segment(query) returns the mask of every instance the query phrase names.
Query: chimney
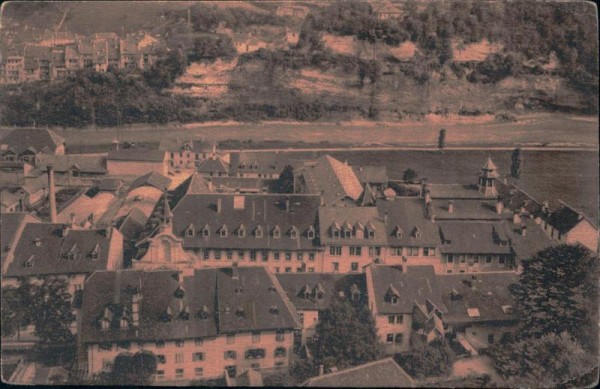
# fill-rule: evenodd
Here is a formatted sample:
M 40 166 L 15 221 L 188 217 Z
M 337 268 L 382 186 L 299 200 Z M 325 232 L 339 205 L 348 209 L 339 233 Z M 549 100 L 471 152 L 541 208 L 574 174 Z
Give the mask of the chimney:
M 516 225 L 521 223 L 521 219 L 519 211 L 515 210 L 514 214 L 513 215 L 513 224 L 515 224 Z
M 324 366 L 325 365 L 321 364 L 319 366 L 319 376 L 325 375 L 324 374 Z
M 56 223 L 57 221 L 56 194 L 54 178 L 54 168 L 52 163 L 47 164 L 48 174 L 48 181 L 49 193 L 50 215 L 50 223 Z
M 496 213 L 500 215 L 501 214 L 502 214 L 504 207 L 504 205 L 500 198 L 499 197 L 496 203 Z
M 223 199 L 219 198 L 217 200 L 217 213 L 221 213 L 222 209 L 222 200 Z
M 522 236 L 526 236 L 527 226 L 524 224 L 522 224 L 521 227 L 521 234 Z
M 454 201 L 452 200 L 450 200 L 448 206 L 448 213 L 452 214 L 454 211 Z
M 232 279 L 234 280 L 238 280 L 239 278 L 239 272 L 238 263 L 236 260 L 232 265 Z

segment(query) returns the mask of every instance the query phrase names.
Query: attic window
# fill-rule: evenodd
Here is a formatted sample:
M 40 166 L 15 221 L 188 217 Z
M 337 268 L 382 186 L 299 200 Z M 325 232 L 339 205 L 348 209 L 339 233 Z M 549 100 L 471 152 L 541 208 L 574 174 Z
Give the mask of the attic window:
M 165 322 L 170 322 L 172 319 L 172 311 L 170 307 L 167 307 L 167 308 L 161 317 L 161 320 Z
M 478 309 L 479 308 L 467 308 L 467 312 L 469 317 L 476 318 L 480 317 L 480 313 Z
M 105 319 L 102 319 L 100 325 L 101 323 L 101 329 L 104 331 L 108 330 L 110 326 L 110 324 L 109 320 Z
M 189 312 L 189 308 L 187 306 L 180 312 L 179 317 L 182 320 L 189 320 L 190 316 Z
M 281 232 L 279 227 L 278 226 L 275 226 L 274 230 L 273 228 L 273 237 L 276 238 L 280 238 Z
M 374 239 L 374 237 L 375 231 L 371 229 L 367 229 L 366 231 L 365 229 L 364 237 L 368 239 Z
M 74 260 L 75 258 L 75 252 L 73 251 L 71 251 L 67 253 L 66 258 L 70 260 Z
M 199 312 L 198 311 L 197 317 L 203 320 L 209 319 L 208 318 L 208 307 L 205 305 L 203 305 L 203 306 Z
M 422 234 L 419 228 L 417 227 L 415 227 L 413 231 L 413 234 L 415 238 L 421 238 Z
M 202 236 L 205 237 L 209 237 L 210 235 L 210 229 L 208 225 L 206 225 L 202 230 Z
M 39 238 L 35 238 L 34 243 L 36 247 L 37 245 L 37 247 L 41 246 L 41 239 Z
M 272 314 L 278 314 L 278 307 L 274 305 L 269 308 L 269 312 Z
M 344 237 L 347 238 L 351 238 L 352 236 L 352 230 L 350 229 L 345 229 L 344 232 Z
M 298 232 L 296 227 L 294 226 L 293 225 L 289 232 L 290 238 L 295 239 L 297 238 Z
M 255 230 L 255 237 L 258 238 L 262 238 L 263 236 L 263 230 L 261 226 L 258 226 Z
M 237 233 L 238 237 L 242 238 L 245 237 L 245 227 L 242 225 L 241 224 L 237 231 Z
M 244 309 L 242 307 L 238 307 L 240 308 L 237 308 L 235 314 L 236 312 L 236 316 L 240 317 L 244 317 L 245 315 Z
M 97 243 L 91 252 L 90 251 L 89 257 L 93 260 L 97 260 L 99 257 L 99 246 Z
M 395 233 L 394 233 L 396 238 L 402 238 L 403 234 L 403 230 L 398 226 L 396 226 Z
M 510 305 L 502 305 L 502 309 L 505 314 L 512 314 L 513 312 L 513 307 Z
M 195 229 L 193 225 L 191 223 L 186 230 L 185 232 L 185 236 L 189 237 L 193 237 L 195 233 Z
M 235 289 L 235 293 L 240 294 L 244 291 L 243 290 L 242 286 L 237 286 Z
M 337 229 L 333 229 L 332 227 L 332 234 L 334 238 L 340 238 L 340 231 Z
M 129 322 L 126 318 L 122 318 L 120 321 L 120 329 L 123 330 L 127 330 L 129 327 Z M 102 324 L 107 323 L 107 321 L 103 321 Z
M 276 290 L 275 286 L 274 285 L 270 285 L 268 288 L 268 291 L 275 292 Z
M 185 295 L 185 290 L 183 286 L 184 285 L 179 284 L 177 288 L 174 292 L 174 297 L 178 298 L 179 299 L 183 298 Z
M 220 236 L 223 237 L 227 237 L 228 235 L 228 230 L 226 225 L 225 225 L 221 227 L 220 232 Z
M 311 225 L 307 231 L 307 238 L 310 239 L 314 239 L 315 237 L 315 231 L 313 227 Z

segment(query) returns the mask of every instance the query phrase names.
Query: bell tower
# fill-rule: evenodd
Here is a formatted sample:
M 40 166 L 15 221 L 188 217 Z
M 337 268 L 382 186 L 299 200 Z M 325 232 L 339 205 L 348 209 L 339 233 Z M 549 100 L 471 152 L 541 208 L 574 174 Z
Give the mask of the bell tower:
M 486 197 L 497 197 L 496 185 L 496 179 L 498 178 L 497 167 L 489 156 L 484 167 L 483 167 L 479 176 L 478 188 L 481 193 Z

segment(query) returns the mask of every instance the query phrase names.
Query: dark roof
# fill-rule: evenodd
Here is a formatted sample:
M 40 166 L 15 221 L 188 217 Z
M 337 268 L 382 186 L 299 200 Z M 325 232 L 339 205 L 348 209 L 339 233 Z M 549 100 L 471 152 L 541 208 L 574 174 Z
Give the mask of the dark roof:
M 14 193 L 8 190 L 9 189 L 5 189 L 0 191 L 0 204 L 4 207 L 8 208 L 18 203 L 21 198 L 22 200 L 22 196 L 18 193 Z
M 377 208 L 382 218 L 387 212 L 388 216 L 386 227 L 387 244 L 390 246 L 405 246 L 434 247 L 439 245 L 439 236 L 437 228 L 427 217 L 427 212 L 423 200 L 419 198 L 397 198 L 390 201 L 377 201 Z M 400 235 L 396 234 L 399 227 L 402 230 Z M 417 232 L 421 232 L 418 238 Z
M 0 140 L 0 144 L 5 145 L 13 150 L 15 153 L 20 154 L 32 147 L 36 152 L 40 152 L 54 154 L 58 146 L 59 146 L 65 143 L 64 139 L 52 131 L 46 129 L 20 128 L 12 131 Z
M 63 224 L 42 223 L 38 224 L 32 223 L 25 227 L 15 250 L 14 259 L 8 267 L 6 276 L 10 277 L 58 274 L 80 274 L 91 273 L 97 270 L 106 270 L 108 263 L 109 252 L 111 237 L 111 233 L 106 230 L 83 230 L 69 229 L 67 234 L 63 238 L 62 233 Z M 98 259 L 92 259 L 90 255 L 96 249 L 98 253 Z M 68 259 L 68 252 L 74 252 L 74 259 Z M 29 267 L 24 266 L 27 261 L 33 264 Z M 36 240 L 40 242 L 36 246 Z
M 563 205 L 557 209 L 553 212 L 547 216 L 547 221 L 551 226 L 557 230 L 562 234 L 564 234 L 568 232 L 576 226 L 580 221 L 584 219 L 583 215 L 564 203 L 560 203 Z
M 329 207 L 319 207 L 319 222 L 320 240 L 321 244 L 352 244 L 375 245 L 381 246 L 386 244 L 386 229 L 383 220 L 380 216 L 376 207 L 353 207 L 329 206 Z M 351 228 L 360 226 L 364 230 L 368 228 L 374 228 L 374 238 L 366 238 L 357 234 L 357 237 L 345 238 L 341 233 L 339 238 L 333 237 L 332 225 L 342 229 L 346 226 Z
M 210 177 L 209 180 L 212 184 L 214 190 L 219 191 L 249 190 L 253 190 L 260 191 L 262 187 L 267 185 L 264 180 L 259 178 L 245 177 L 232 177 L 226 176 L 224 177 Z
M 437 220 L 500 220 L 504 216 L 496 212 L 496 200 L 472 200 L 456 199 L 456 200 L 431 200 L 431 209 Z M 450 201 L 453 203 L 453 212 L 449 213 L 449 205 Z M 503 215 L 506 217 L 510 217 L 513 215 Z
M 40 163 L 38 166 L 41 170 L 46 171 L 48 163 L 52 163 L 56 172 L 68 172 L 71 168 L 75 168 L 85 173 L 91 173 L 102 174 L 106 173 L 106 159 L 104 156 L 96 155 L 76 155 L 70 154 L 68 155 L 45 155 L 40 158 Z
M 387 314 L 412 313 L 415 303 L 422 307 L 426 306 L 427 301 L 431 302 L 438 309 L 442 312 L 446 312 L 436 280 L 436 276 L 434 271 L 433 266 L 407 266 L 404 273 L 401 267 L 377 265 L 371 265 L 372 282 L 374 289 L 374 301 L 377 308 L 378 314 Z M 398 303 L 394 304 L 385 301 L 385 297 L 389 290 L 397 291 L 398 295 Z
M 396 363 L 392 357 L 349 368 L 344 370 L 312 378 L 305 382 L 302 386 L 313 387 L 338 387 L 342 388 L 357 387 L 412 387 L 416 386 L 412 378 Z
M 238 279 L 232 279 L 232 268 L 194 270 L 193 275 L 186 276 L 171 270 L 146 271 L 126 270 L 94 273 L 86 283 L 83 299 L 81 339 L 84 343 L 97 342 L 170 340 L 211 337 L 226 333 L 299 328 L 293 308 L 286 299 L 276 279 L 261 267 L 242 267 L 237 269 Z M 131 320 L 130 315 L 133 297 L 136 290 L 141 294 L 138 330 L 132 325 L 127 330 L 120 330 L 118 323 L 122 315 Z M 111 328 L 101 331 L 100 322 L 108 306 L 110 312 Z M 173 319 L 167 322 L 163 318 L 169 308 Z M 185 320 L 180 313 L 189 311 L 189 319 Z M 276 312 L 270 312 L 276 306 Z M 176 291 L 180 293 L 178 299 Z
M 232 174 L 242 173 L 243 172 L 247 173 L 278 174 L 282 172 L 285 166 L 291 163 L 288 153 L 256 152 L 232 152 L 230 155 L 230 169 Z
M 201 173 L 229 173 L 229 167 L 226 162 L 225 162 L 219 158 L 214 159 L 210 158 L 203 161 L 197 166 L 196 170 Z
M 352 169 L 357 177 L 361 184 L 370 183 L 372 184 L 385 183 L 388 181 L 387 166 L 352 166 Z
M 517 318 L 511 309 L 506 306 L 514 307 L 515 303 L 509 289 L 509 285 L 517 283 L 519 278 L 518 274 L 513 272 L 504 272 L 502 273 L 481 273 L 475 274 L 438 275 L 437 279 L 444 303 L 448 311 L 443 318 L 445 323 L 450 324 L 499 321 L 515 321 Z M 478 311 L 473 311 L 469 314 L 468 308 L 476 308 Z
M 41 220 L 24 212 L 17 212 L 13 213 L 3 213 L 0 217 L 0 251 L 1 265 L 0 269 L 4 269 L 4 262 L 8 253 L 8 248 L 14 246 L 17 242 L 14 241 L 17 233 L 23 222 L 28 218 L 30 222 L 41 223 Z
M 351 298 L 353 289 L 358 290 L 361 301 L 365 301 L 367 296 L 365 274 L 342 274 L 320 273 L 281 273 L 276 275 L 281 285 L 287 296 L 297 310 L 319 310 L 326 309 L 329 305 L 332 299 L 339 297 Z M 323 297 L 318 299 L 315 292 L 320 288 L 323 292 Z M 343 296 L 340 296 L 340 292 L 343 292 Z
M 316 164 L 307 166 L 303 170 L 303 174 L 309 193 L 322 194 L 326 204 L 330 204 L 347 196 L 356 202 L 363 191 L 363 187 L 351 167 L 343 163 L 328 155 L 324 155 L 317 160 Z
M 510 254 L 510 246 L 500 244 L 500 240 L 508 242 L 508 238 L 505 225 L 500 222 L 439 222 L 440 237 L 442 241 L 441 249 L 441 253 L 471 254 Z
M 119 231 L 123 234 L 124 238 L 131 240 L 135 240 L 139 238 L 140 234 L 145 230 L 148 218 L 139 208 L 133 207 L 124 219 L 119 227 Z
M 108 152 L 107 160 L 124 161 L 154 162 L 162 162 L 166 160 L 166 151 L 157 150 L 141 149 L 121 149 L 119 150 L 112 150 Z
M 520 189 L 515 184 L 505 184 L 500 181 L 496 181 L 496 189 L 505 206 L 512 211 L 521 211 L 522 207 L 526 213 L 537 215 L 540 213 L 542 206 L 540 203 L 528 194 Z
M 486 197 L 478 190 L 477 185 L 451 184 L 428 184 L 427 187 L 429 189 L 432 200 L 438 198 L 445 199 L 482 199 Z
M 521 217 L 521 224 L 517 225 L 513 224 L 512 222 L 506 221 L 505 224 L 511 246 L 515 254 L 517 261 L 528 259 L 549 246 L 558 242 L 551 239 L 534 220 L 527 217 Z M 521 232 L 523 224 L 526 228 L 526 234 L 524 237 Z
M 153 171 L 144 175 L 139 177 L 133 181 L 129 187 L 129 192 L 139 187 L 144 186 L 149 186 L 154 187 L 160 190 L 166 190 L 171 182 L 171 179 L 159 173 Z
M 241 195 L 219 194 L 186 195 L 173 210 L 173 231 L 175 235 L 183 237 L 183 247 L 187 249 L 200 248 L 213 248 L 234 249 L 238 248 L 255 249 L 304 250 L 315 249 L 313 239 L 308 239 L 307 232 L 311 227 L 316 230 L 315 226 L 319 201 L 319 196 L 303 195 L 259 195 L 251 194 Z M 190 225 L 194 225 L 195 235 L 190 237 L 184 236 L 184 232 Z M 242 224 L 245 229 L 245 237 L 239 237 L 236 233 Z M 219 233 L 223 226 L 227 226 L 228 232 L 227 237 L 221 237 Z M 201 231 L 207 225 L 210 230 L 210 236 L 203 237 Z M 280 229 L 280 238 L 274 238 L 273 232 L 276 226 Z M 292 239 L 290 232 L 293 226 L 297 229 L 297 237 Z M 255 233 L 259 225 L 263 232 L 263 237 L 257 237 Z M 217 212 L 217 202 L 221 201 L 221 213 Z M 289 213 L 286 209 L 286 199 L 289 199 Z M 234 208 L 234 203 L 238 204 L 239 208 Z
M 109 178 L 105 178 L 100 181 L 99 186 L 99 190 L 104 191 L 116 191 L 121 188 L 123 182 L 121 179 Z

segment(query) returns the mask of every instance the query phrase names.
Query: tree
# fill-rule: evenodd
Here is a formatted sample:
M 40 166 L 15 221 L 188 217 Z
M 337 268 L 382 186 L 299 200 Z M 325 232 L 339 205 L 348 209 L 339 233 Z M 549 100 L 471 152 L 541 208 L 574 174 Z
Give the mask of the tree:
M 438 148 L 443 154 L 443 151 L 446 145 L 446 129 L 442 129 L 439 131 L 438 142 Z
M 507 382 L 508 386 L 529 387 L 555 387 L 568 381 L 580 377 L 591 370 L 597 363 L 596 359 L 592 354 L 585 351 L 567 332 L 559 334 L 548 333 L 540 338 L 528 338 L 506 344 L 498 344 L 487 351 L 493 362 L 496 370 Z
M 403 173 L 403 181 L 408 182 L 414 182 L 418 177 L 418 175 L 416 171 L 410 168 L 408 169 L 406 169 Z
M 27 325 L 31 323 L 31 312 L 26 308 L 32 306 L 31 286 L 27 280 L 23 280 L 17 288 L 10 286 L 2 288 L 1 299 L 1 333 L 3 337 L 9 337 L 18 334 L 19 328 Z
M 73 335 L 71 331 L 71 325 L 74 321 L 75 317 L 72 311 L 71 301 L 72 297 L 68 290 L 68 282 L 64 279 L 53 277 L 48 277 L 39 285 L 32 286 L 32 299 L 31 304 L 28 308 L 30 311 L 32 322 L 35 327 L 34 333 L 43 343 L 54 342 L 68 342 L 73 340 Z
M 292 165 L 286 165 L 281 173 L 277 182 L 277 193 L 294 193 L 294 173 Z
M 141 351 L 133 355 L 126 353 L 122 353 L 116 356 L 114 361 L 113 368 L 110 377 L 110 381 L 115 385 L 147 385 L 151 384 L 157 368 L 157 361 L 156 357 L 152 352 L 146 351 Z
M 315 358 L 317 364 L 323 364 L 327 367 L 335 366 L 339 368 L 343 368 L 349 365 L 359 365 L 378 359 L 383 356 L 383 348 L 378 336 L 374 320 L 369 310 L 363 306 L 355 306 L 346 300 L 335 299 L 327 309 L 323 311 L 316 329 L 317 339 Z
M 523 337 L 540 337 L 549 333 L 559 334 L 566 331 L 574 335 L 583 346 L 596 347 L 598 333 L 593 328 L 598 316 L 597 300 L 598 296 L 598 257 L 582 245 L 562 245 L 550 247 L 540 252 L 531 259 L 523 261 L 523 270 L 519 279 L 519 283 L 513 286 L 511 290 L 517 302 L 517 309 L 522 319 L 523 328 L 520 333 Z
M 204 59 L 212 61 L 216 60 L 218 58 L 230 58 L 237 53 L 232 40 L 229 36 L 221 34 L 217 34 L 217 36 L 204 36 L 194 39 L 193 48 L 188 57 L 189 61 L 198 61 Z
M 430 344 L 418 345 L 416 349 L 406 354 L 398 354 L 396 360 L 411 376 L 419 378 L 440 376 L 447 375 L 450 371 L 453 362 L 455 358 L 455 354 L 452 349 L 447 340 L 441 339 L 431 342 Z
M 519 179 L 521 174 L 522 156 L 521 149 L 522 148 L 518 147 L 513 150 L 512 157 L 511 172 L 511 176 L 514 178 Z

